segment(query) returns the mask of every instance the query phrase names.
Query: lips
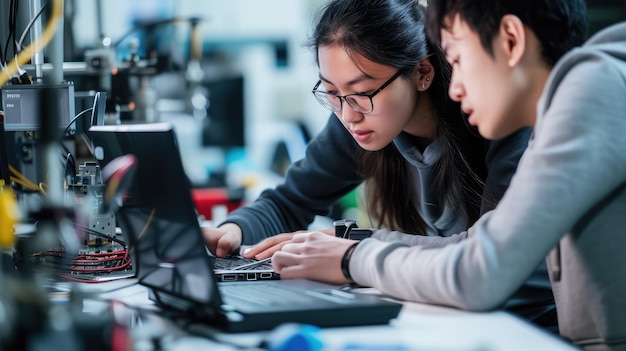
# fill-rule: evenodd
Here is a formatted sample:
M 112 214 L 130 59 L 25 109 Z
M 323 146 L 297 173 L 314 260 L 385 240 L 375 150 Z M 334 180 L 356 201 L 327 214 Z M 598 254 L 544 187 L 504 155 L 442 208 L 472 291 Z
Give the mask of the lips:
M 362 142 L 363 142 L 370 138 L 373 132 L 371 131 L 355 130 L 351 130 L 351 132 L 353 136 L 357 141 Z

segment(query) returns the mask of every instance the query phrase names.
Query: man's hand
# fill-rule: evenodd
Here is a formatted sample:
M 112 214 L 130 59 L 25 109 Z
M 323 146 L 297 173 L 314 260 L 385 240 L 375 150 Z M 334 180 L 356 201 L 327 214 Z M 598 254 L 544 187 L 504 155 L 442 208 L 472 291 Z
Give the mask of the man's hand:
M 241 246 L 242 240 L 242 231 L 240 227 L 233 223 L 227 223 L 217 228 L 203 227 L 201 228 L 205 242 L 210 251 L 215 254 L 216 257 L 224 257 L 230 255 Z
M 281 275 L 281 279 L 295 279 L 302 278 L 315 280 L 332 284 L 345 284 L 350 282 L 344 276 L 341 270 L 341 259 L 348 248 L 357 241 L 352 240 L 337 238 L 324 232 L 307 232 L 305 233 L 294 234 L 290 242 L 284 244 L 281 250 L 276 252 L 272 258 L 272 264 L 275 271 Z

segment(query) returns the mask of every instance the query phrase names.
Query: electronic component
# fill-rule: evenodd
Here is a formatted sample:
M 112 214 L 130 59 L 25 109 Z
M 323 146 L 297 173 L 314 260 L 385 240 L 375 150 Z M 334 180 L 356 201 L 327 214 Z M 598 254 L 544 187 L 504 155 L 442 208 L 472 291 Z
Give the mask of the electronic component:
M 69 205 L 81 210 L 76 213 L 77 217 L 76 230 L 82 234 L 80 245 L 77 253 L 70 254 L 62 247 L 52 248 L 32 253 L 32 259 L 36 266 L 43 267 L 52 267 L 59 274 L 67 278 L 90 280 L 100 279 L 104 276 L 115 274 L 127 275 L 132 273 L 132 268 L 127 246 L 123 240 L 121 233 L 116 232 L 116 222 L 114 213 L 110 210 L 103 210 L 106 186 L 103 184 L 100 166 L 94 162 L 86 162 L 79 166 L 78 173 L 67 186 L 69 191 L 67 193 Z
M 64 128 L 69 124 L 70 120 L 75 114 L 74 107 L 74 85 L 70 82 L 58 84 L 26 84 L 6 85 L 2 87 L 2 103 L 5 114 L 4 127 L 5 131 L 35 131 L 39 129 L 40 113 L 51 114 L 56 114 L 56 118 L 52 119 L 60 123 L 59 127 Z M 51 107 L 45 111 L 40 111 L 40 106 L 43 106 L 41 99 L 45 94 L 52 103 L 44 105 Z
M 92 230 L 108 236 L 116 236 L 115 230 L 116 228 L 115 215 L 110 211 L 103 211 L 104 205 L 104 200 L 105 186 L 102 181 L 101 171 L 99 165 L 94 162 L 86 162 L 82 165 L 79 165 L 79 169 L 73 183 L 67 185 L 73 190 L 74 200 L 75 204 L 83 209 L 87 219 L 88 228 Z

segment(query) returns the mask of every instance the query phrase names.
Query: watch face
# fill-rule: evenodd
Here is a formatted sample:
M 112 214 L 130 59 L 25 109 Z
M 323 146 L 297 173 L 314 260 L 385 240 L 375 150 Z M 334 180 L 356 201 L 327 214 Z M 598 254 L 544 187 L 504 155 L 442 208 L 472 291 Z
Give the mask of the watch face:
M 350 230 L 357 227 L 356 222 L 355 220 L 345 219 L 341 219 L 343 220 L 339 220 L 332 222 L 335 227 L 335 236 L 337 237 L 344 238 L 348 238 Z

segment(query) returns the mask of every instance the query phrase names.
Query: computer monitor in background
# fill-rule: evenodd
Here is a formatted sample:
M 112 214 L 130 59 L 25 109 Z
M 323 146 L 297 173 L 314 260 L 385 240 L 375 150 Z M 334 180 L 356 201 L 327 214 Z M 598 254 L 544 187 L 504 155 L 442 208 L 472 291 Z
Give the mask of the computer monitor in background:
M 63 82 L 58 84 L 26 84 L 6 85 L 1 88 L 2 102 L 2 108 L 4 112 L 3 137 L 6 150 L 4 157 L 5 162 L 19 171 L 22 177 L 36 184 L 47 182 L 43 165 L 47 165 L 42 158 L 45 153 L 40 145 L 59 142 L 62 130 L 71 130 L 70 121 L 75 117 L 75 92 L 73 82 Z M 55 125 L 58 129 L 58 133 L 54 129 Z M 40 190 L 30 186 L 34 190 Z
M 61 130 L 66 127 L 75 114 L 75 94 L 74 85 L 68 82 L 57 84 L 35 84 L 29 85 L 23 84 L 3 86 L 1 90 L 2 100 L 2 108 L 5 114 L 4 125 L 5 131 L 40 131 L 40 122 L 53 121 L 58 125 Z M 45 117 L 45 121 L 41 119 Z
M 206 118 L 203 126 L 202 137 L 202 145 L 205 146 L 229 148 L 232 147 L 245 147 L 244 114 L 244 80 L 243 76 L 235 76 L 233 77 L 225 77 L 214 80 L 204 82 L 203 84 L 208 90 L 209 105 Z

